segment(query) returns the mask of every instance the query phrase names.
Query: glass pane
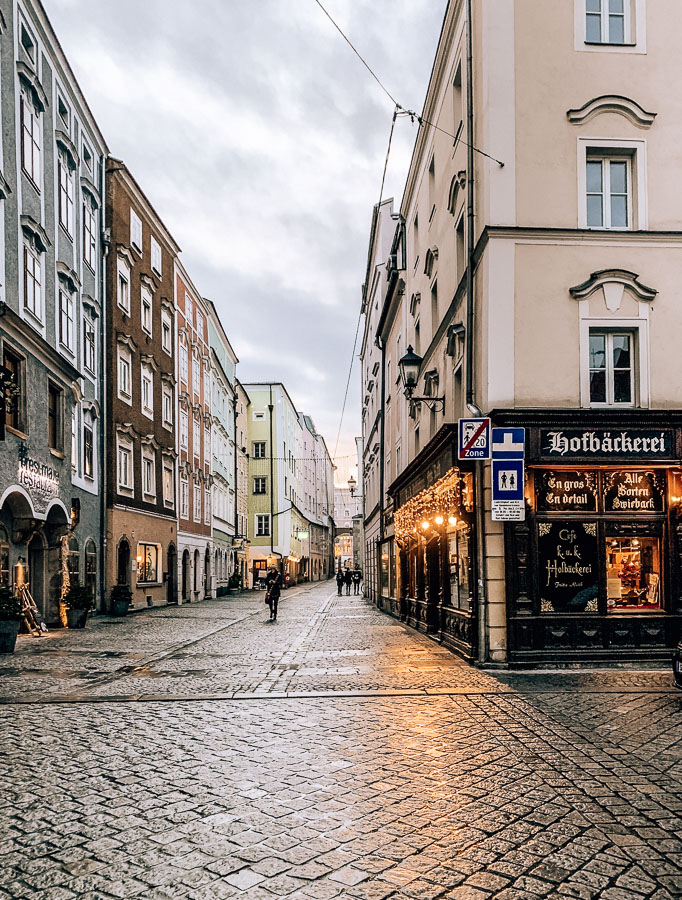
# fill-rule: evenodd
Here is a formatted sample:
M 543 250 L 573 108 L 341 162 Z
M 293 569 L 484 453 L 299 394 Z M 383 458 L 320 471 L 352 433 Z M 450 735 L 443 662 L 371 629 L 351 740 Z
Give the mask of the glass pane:
M 627 163 L 623 161 L 614 161 L 610 163 L 610 189 L 612 194 L 627 194 Z
M 596 403 L 606 403 L 606 379 L 605 370 L 600 371 L 594 371 L 590 372 L 590 401 Z
M 587 193 L 602 193 L 602 165 L 601 161 L 588 161 L 586 166 L 587 186 Z
M 609 16 L 609 33 L 608 38 L 610 43 L 623 44 L 625 39 L 624 30 L 624 16 Z
M 613 335 L 613 364 L 615 369 L 629 369 L 631 364 L 630 349 L 630 335 Z
M 614 373 L 614 403 L 632 403 L 631 375 L 630 371 L 619 371 Z
M 588 14 L 586 18 L 586 41 L 596 43 L 601 42 L 601 16 L 598 14 Z
M 615 14 L 619 14 L 623 15 L 624 11 L 624 0 L 609 0 L 609 9 L 610 13 Z
M 607 588 L 607 607 L 609 612 L 615 613 L 623 611 L 630 613 L 637 611 L 645 612 L 661 608 L 661 593 L 660 539 L 653 537 L 621 538 L 606 535 Z
M 611 196 L 611 227 L 615 228 L 622 227 L 626 227 L 628 224 L 627 205 L 627 197 L 621 195 Z
M 588 195 L 587 200 L 587 223 L 588 227 L 603 227 L 603 218 L 602 199 L 601 195 Z
M 599 13 L 601 10 L 601 0 L 586 0 L 586 8 L 587 12 L 595 12 Z
M 605 335 L 601 334 L 591 334 L 589 347 L 590 351 L 590 369 L 604 368 L 606 364 L 605 341 Z

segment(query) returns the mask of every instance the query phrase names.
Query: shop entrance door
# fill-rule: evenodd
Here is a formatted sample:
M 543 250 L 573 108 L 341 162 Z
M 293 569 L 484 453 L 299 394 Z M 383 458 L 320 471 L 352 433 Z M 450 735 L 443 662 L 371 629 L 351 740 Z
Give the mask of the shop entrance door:
M 40 534 L 35 534 L 28 545 L 29 587 L 35 603 L 45 620 L 49 614 L 47 600 L 47 593 L 45 589 L 45 563 L 44 540 Z

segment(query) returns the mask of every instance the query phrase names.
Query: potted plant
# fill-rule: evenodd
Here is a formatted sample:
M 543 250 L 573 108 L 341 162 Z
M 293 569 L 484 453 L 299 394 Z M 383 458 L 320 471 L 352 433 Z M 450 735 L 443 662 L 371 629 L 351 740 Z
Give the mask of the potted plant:
M 228 583 L 228 588 L 230 592 L 239 591 L 241 587 L 241 576 L 235 572 L 230 577 Z
M 14 652 L 17 637 L 22 616 L 20 599 L 9 586 L 0 585 L 0 653 L 9 653 Z
M 125 616 L 132 601 L 132 592 L 127 584 L 116 584 L 112 589 L 110 595 L 111 614 L 115 616 Z
M 84 628 L 89 610 L 92 608 L 92 599 L 90 591 L 86 586 L 74 581 L 69 587 L 63 599 L 63 603 L 66 608 L 67 624 L 69 628 Z

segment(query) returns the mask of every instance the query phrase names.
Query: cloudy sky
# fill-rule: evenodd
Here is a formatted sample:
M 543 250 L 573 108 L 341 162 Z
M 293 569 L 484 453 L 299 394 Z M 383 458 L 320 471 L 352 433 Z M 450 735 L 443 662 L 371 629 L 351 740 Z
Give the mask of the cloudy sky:
M 299 410 L 309 413 L 334 453 L 360 302 L 372 208 L 377 203 L 393 107 L 313 0 L 194 0 L 190 4 L 165 0 L 44 0 L 45 7 L 113 154 L 125 160 L 183 250 L 183 262 L 198 289 L 214 301 L 240 361 L 238 372 L 241 381 L 284 381 Z M 421 109 L 446 0 L 324 0 L 326 7 L 402 106 Z M 384 196 L 400 201 L 416 127 L 404 118 L 398 120 Z M 359 433 L 359 368 L 356 361 L 338 450 L 339 476 L 347 479 L 354 434 Z

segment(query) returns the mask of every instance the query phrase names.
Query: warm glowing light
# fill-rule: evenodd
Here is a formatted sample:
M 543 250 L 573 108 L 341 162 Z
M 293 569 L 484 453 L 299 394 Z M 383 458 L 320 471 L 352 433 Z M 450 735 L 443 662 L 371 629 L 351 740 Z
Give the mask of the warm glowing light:
M 442 516 L 439 515 L 435 517 L 435 521 L 437 525 L 442 525 L 444 520 Z
M 421 526 L 423 530 L 427 530 L 430 526 L 430 523 L 426 520 L 421 523 Z
M 456 525 L 457 521 L 456 517 L 452 516 L 449 516 L 448 521 L 449 524 L 452 525 Z
M 677 504 L 682 503 L 682 497 L 676 496 L 671 496 L 671 502 L 675 503 Z

